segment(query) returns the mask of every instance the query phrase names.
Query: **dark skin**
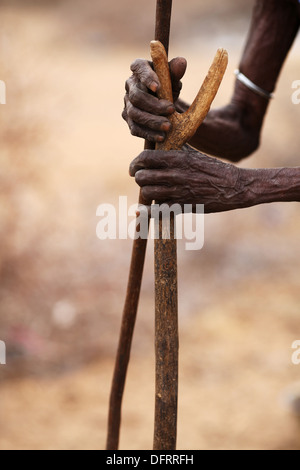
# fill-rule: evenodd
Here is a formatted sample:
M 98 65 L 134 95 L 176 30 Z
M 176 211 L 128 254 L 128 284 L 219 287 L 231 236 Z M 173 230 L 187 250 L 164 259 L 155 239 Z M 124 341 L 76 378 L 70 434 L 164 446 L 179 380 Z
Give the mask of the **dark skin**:
M 237 80 L 231 102 L 225 107 L 211 111 L 189 143 L 194 147 L 184 151 L 145 151 L 133 161 L 130 167 L 130 173 L 139 185 L 146 200 L 161 202 L 187 204 L 204 204 L 206 212 L 219 212 L 243 208 L 265 203 L 289 201 L 300 201 L 300 168 L 262 169 L 252 170 L 240 168 L 205 155 L 209 154 L 235 163 L 252 154 L 259 146 L 261 132 L 269 101 L 257 95 Z M 300 7 L 298 0 L 256 0 L 248 40 L 240 64 L 240 71 L 258 86 L 270 93 L 274 91 L 282 67 L 299 29 Z M 133 63 L 131 67 L 133 74 L 126 84 L 125 108 L 123 114 L 133 135 L 155 142 L 162 142 L 171 126 L 168 117 L 175 111 L 172 103 L 158 99 L 155 94 L 160 85 L 158 79 L 149 62 L 139 59 Z M 186 69 L 186 61 L 180 57 L 170 62 L 170 67 L 174 92 L 174 101 L 177 111 L 185 111 L 189 106 L 179 98 L 181 87 L 181 81 Z

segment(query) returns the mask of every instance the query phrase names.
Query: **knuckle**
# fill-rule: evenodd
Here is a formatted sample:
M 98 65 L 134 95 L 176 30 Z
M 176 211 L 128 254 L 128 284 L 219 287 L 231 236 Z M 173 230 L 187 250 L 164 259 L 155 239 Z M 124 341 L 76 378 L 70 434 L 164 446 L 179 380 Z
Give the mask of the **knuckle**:
M 126 112 L 129 117 L 130 118 L 134 120 L 136 116 L 137 112 L 136 114 L 136 109 L 134 108 L 130 102 L 129 101 L 126 107 Z
M 144 177 L 143 172 L 143 170 L 138 170 L 135 175 L 135 180 L 138 185 L 143 186 Z
M 141 59 L 135 59 L 132 63 L 130 67 L 131 71 L 134 73 L 138 73 L 139 70 L 141 66 L 144 61 Z
M 132 136 L 136 137 L 145 138 L 144 134 L 142 130 L 139 126 L 132 122 L 131 126 L 130 127 L 130 131 Z
M 138 92 L 136 88 L 129 90 L 129 99 L 130 103 L 136 106 L 139 102 L 138 97 Z
M 134 72 L 136 68 L 136 64 L 138 59 L 136 59 L 131 63 L 130 68 L 130 69 L 133 73 Z
M 152 143 L 156 143 L 156 141 L 155 137 L 152 133 L 148 132 L 147 131 L 146 137 L 145 137 L 147 141 L 151 142 Z
M 145 163 L 152 153 L 152 151 L 150 150 L 143 150 L 139 156 L 139 161 L 143 163 Z
M 141 167 L 145 167 L 147 162 L 147 160 L 149 156 L 149 151 L 147 150 L 145 150 L 139 155 L 137 161 L 138 159 L 139 164 Z
M 131 85 L 131 81 L 132 82 L 130 78 L 126 80 L 125 85 L 125 89 L 128 94 Z
M 134 159 L 131 163 L 129 167 L 129 173 L 131 177 L 134 177 L 136 172 L 135 167 L 137 159 Z
M 151 196 L 151 188 L 148 186 L 146 186 L 141 189 L 142 195 L 145 200 L 149 200 L 152 199 Z
M 139 161 L 143 161 L 146 157 L 148 152 L 147 150 L 143 150 L 138 157 Z
M 128 95 L 132 89 L 136 87 L 138 83 L 137 79 L 133 76 L 130 76 L 125 83 L 125 88 L 127 96 Z
M 132 136 L 138 136 L 137 126 L 134 124 L 133 123 L 130 127 L 130 131 Z
M 131 110 L 128 108 L 126 112 L 126 116 L 127 115 L 129 119 L 133 120 L 134 117 Z
M 151 83 L 156 77 L 156 75 L 152 68 L 150 63 L 147 60 L 143 59 L 136 59 L 131 65 L 131 70 L 133 73 L 133 80 L 137 81 L 139 86 L 143 85 L 147 87 L 151 84 Z
M 162 100 L 156 99 L 154 103 L 155 105 L 157 115 L 162 115 L 166 113 L 168 108 L 173 104 L 166 100 Z
M 160 128 L 160 122 L 156 119 L 150 115 L 151 116 L 147 115 L 144 118 L 143 126 L 144 124 L 144 126 L 152 129 L 157 130 Z

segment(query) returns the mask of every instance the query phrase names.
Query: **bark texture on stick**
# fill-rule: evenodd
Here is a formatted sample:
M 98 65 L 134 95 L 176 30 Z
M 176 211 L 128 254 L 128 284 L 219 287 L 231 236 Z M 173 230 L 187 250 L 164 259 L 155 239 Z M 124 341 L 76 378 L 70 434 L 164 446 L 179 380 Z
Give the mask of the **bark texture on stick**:
M 171 22 L 172 8 L 172 0 L 157 0 L 156 9 L 156 15 L 155 36 L 155 40 L 160 41 L 163 45 L 165 49 L 167 56 L 168 54 L 170 35 Z
M 170 220 L 159 220 L 159 232 L 163 239 L 155 240 L 155 339 L 156 361 L 156 388 L 155 411 L 154 450 L 176 450 L 177 426 L 178 377 L 178 352 L 179 348 L 178 331 L 178 301 L 177 278 L 177 245 L 175 237 L 175 220 L 173 215 Z M 170 230 L 166 232 L 164 228 L 170 222 Z

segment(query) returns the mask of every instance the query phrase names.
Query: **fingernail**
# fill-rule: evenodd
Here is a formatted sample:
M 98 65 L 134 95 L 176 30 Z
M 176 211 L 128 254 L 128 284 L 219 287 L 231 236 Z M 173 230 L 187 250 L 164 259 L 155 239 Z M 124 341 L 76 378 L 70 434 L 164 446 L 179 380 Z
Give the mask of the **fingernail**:
M 165 132 L 169 132 L 171 128 L 171 124 L 167 122 L 166 122 L 162 124 L 161 129 L 161 130 Z
M 155 93 L 156 92 L 158 88 L 158 84 L 157 83 L 153 81 L 150 85 L 150 87 L 151 91 Z
M 167 109 L 167 114 L 173 114 L 175 111 L 175 107 L 173 106 L 169 106 Z

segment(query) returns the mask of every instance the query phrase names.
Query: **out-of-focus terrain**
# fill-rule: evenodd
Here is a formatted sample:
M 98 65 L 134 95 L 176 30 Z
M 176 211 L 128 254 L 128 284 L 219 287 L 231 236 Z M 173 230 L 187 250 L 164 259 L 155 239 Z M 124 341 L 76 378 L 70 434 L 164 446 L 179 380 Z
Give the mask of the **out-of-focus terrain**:
M 101 203 L 117 203 L 120 195 L 129 195 L 129 204 L 136 202 L 138 189 L 128 176 L 128 164 L 143 148 L 143 142 L 132 137 L 121 118 L 124 83 L 129 74 L 129 64 L 138 56 L 148 56 L 148 43 L 152 38 L 155 3 L 126 0 L 117 3 L 100 1 L 2 1 L 0 9 L 0 78 L 7 84 L 7 104 L 0 106 L 0 337 L 7 344 L 7 366 L 0 366 L 0 449 L 104 449 L 109 390 L 129 267 L 131 241 L 99 241 L 96 236 L 96 208 Z M 288 402 L 298 388 L 300 368 L 291 363 L 292 342 L 300 338 L 299 240 L 300 232 L 299 203 L 264 206 L 232 213 L 206 216 L 205 248 L 198 252 L 185 252 L 183 242 L 179 243 L 180 381 L 178 439 L 178 449 L 296 449 L 300 447 L 300 433 Z M 189 63 L 182 97 L 192 101 L 218 46 L 227 47 L 230 57 L 229 69 L 214 106 L 226 104 L 230 98 L 234 81 L 233 72 L 238 63 L 249 23 L 252 1 L 175 2 L 171 54 L 185 56 Z M 125 397 L 121 445 L 123 449 L 151 449 L 154 408 L 153 305 L 153 246 L 150 242 L 138 321 Z M 267 119 L 260 150 L 243 165 L 251 167 L 298 166 L 300 107 L 291 104 L 292 82 L 299 79 L 299 46 L 297 42 L 285 67 Z

